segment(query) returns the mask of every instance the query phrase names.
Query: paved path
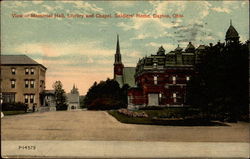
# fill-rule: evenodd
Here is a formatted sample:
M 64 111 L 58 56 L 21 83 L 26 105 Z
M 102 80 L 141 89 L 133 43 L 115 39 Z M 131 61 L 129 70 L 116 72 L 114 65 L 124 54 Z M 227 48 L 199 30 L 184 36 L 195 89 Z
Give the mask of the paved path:
M 249 123 L 244 123 L 230 124 L 230 126 L 196 126 L 192 127 L 176 126 L 161 126 L 145 125 L 125 124 L 121 123 L 104 111 L 64 111 L 60 112 L 50 112 L 26 114 L 23 115 L 7 116 L 1 119 L 1 135 L 3 140 L 107 140 L 130 141 L 157 141 L 188 142 L 194 142 L 198 141 L 205 142 L 249 142 Z

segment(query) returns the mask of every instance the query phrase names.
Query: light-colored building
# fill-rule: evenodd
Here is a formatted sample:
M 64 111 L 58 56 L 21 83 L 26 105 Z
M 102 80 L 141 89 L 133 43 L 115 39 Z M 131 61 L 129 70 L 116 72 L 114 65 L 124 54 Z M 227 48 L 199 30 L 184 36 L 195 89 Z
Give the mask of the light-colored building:
M 1 90 L 3 102 L 19 102 L 26 103 L 31 110 L 34 105 L 38 109 L 41 105 L 42 98 L 41 94 L 45 88 L 45 83 L 46 67 L 38 63 L 29 57 L 25 55 L 1 55 Z
M 68 110 L 80 109 L 80 103 L 79 96 L 79 92 L 75 85 L 73 85 L 73 87 L 70 93 L 67 93 L 67 98 Z
M 56 107 L 55 94 L 55 90 L 44 90 L 43 94 L 42 95 L 42 100 L 43 98 L 42 104 L 41 102 L 42 107 L 40 107 L 40 111 L 42 112 L 47 111 L 56 111 Z

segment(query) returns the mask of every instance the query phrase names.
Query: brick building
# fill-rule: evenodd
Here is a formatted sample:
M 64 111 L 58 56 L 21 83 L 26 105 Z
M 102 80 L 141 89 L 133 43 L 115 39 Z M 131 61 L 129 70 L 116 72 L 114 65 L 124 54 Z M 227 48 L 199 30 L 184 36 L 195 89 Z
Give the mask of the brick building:
M 45 76 L 47 68 L 25 55 L 1 55 L 1 84 L 2 102 L 19 102 L 26 103 L 31 110 L 33 106 L 40 107 L 42 102 L 41 95 L 45 88 Z
M 194 65 L 200 62 L 201 57 L 209 46 L 201 45 L 196 48 L 194 46 L 190 41 L 184 50 L 178 45 L 176 49 L 165 54 L 165 49 L 161 46 L 156 53 L 149 56 L 144 57 L 138 61 L 135 70 L 134 77 L 135 85 L 130 88 L 128 92 L 128 107 L 130 109 L 148 106 L 185 106 L 186 96 L 186 89 L 187 83 L 195 72 L 194 71 Z M 121 50 L 117 49 L 115 57 L 114 72 L 114 79 L 123 84 L 120 79 L 123 79 L 124 74 L 123 73 L 124 66 L 121 61 L 121 56 L 120 51 Z M 227 44 L 239 40 L 239 35 L 235 28 L 233 27 L 230 21 L 230 25 L 226 33 L 225 39 Z M 225 44 L 218 42 L 218 46 Z M 120 78 L 116 78 L 119 76 Z

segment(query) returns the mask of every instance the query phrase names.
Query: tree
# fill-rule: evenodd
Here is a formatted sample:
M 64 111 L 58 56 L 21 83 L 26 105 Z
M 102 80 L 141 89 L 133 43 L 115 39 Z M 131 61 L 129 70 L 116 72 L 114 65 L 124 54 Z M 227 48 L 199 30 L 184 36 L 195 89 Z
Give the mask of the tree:
M 203 58 L 201 63 L 195 66 L 196 73 L 191 80 L 188 85 L 188 94 L 187 98 L 189 104 L 199 108 L 204 118 L 208 119 L 213 118 L 232 121 L 236 121 L 240 119 L 245 116 L 247 119 L 248 109 L 248 56 L 249 52 L 248 47 L 249 42 L 244 44 L 238 43 L 233 43 L 226 45 L 217 45 L 207 48 L 206 53 Z
M 85 97 L 84 102 L 85 106 L 89 109 L 100 110 L 117 109 L 126 107 L 127 105 L 127 90 L 128 86 L 124 86 L 123 88 L 120 88 L 118 83 L 114 80 L 108 79 L 106 81 L 102 81 L 99 83 L 95 82 L 90 88 L 87 93 Z
M 56 109 L 59 110 L 67 110 L 68 105 L 67 104 L 66 102 L 67 98 L 65 94 L 65 90 L 64 92 L 63 86 L 61 82 L 62 81 L 56 81 L 53 85 L 53 87 L 55 91 L 55 95 Z

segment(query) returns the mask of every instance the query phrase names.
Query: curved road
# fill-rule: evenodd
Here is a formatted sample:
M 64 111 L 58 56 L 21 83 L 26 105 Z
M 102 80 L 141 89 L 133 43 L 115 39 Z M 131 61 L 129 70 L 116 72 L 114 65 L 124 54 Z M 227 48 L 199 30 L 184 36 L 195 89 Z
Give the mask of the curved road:
M 2 140 L 108 140 L 131 141 L 170 141 L 177 142 L 181 141 L 184 142 L 188 141 L 193 142 L 199 141 L 222 142 L 249 142 L 249 123 L 244 123 L 230 124 L 230 126 L 196 126 L 192 127 L 176 126 L 161 126 L 145 125 L 125 124 L 121 123 L 104 111 L 62 111 L 60 112 L 50 112 L 26 114 L 23 115 L 7 116 L 1 119 L 1 134 Z

